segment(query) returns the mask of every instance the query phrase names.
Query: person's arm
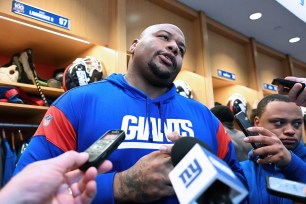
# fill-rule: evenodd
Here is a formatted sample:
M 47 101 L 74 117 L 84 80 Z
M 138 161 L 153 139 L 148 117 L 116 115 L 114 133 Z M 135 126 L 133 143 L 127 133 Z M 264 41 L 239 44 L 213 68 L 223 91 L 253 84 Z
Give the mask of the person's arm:
M 298 93 L 301 91 L 302 85 L 303 84 L 297 83 L 290 89 L 289 93 L 282 85 L 279 85 L 278 88 L 278 93 L 283 94 L 288 94 L 290 101 L 294 102 L 299 106 L 306 106 L 306 88 L 304 88 L 302 92 L 298 95 Z M 290 76 L 288 76 L 284 78 L 287 80 L 289 80 L 299 82 L 306 84 L 306 78 L 302 78 Z
M 73 150 L 77 151 L 77 135 L 74 128 L 73 124 L 77 122 L 73 114 L 68 114 L 73 111 L 71 109 L 69 113 L 64 112 L 59 108 L 55 105 L 58 105 L 64 109 L 68 107 L 70 108 L 73 106 L 69 103 L 65 103 L 70 99 L 68 94 L 63 94 L 59 99 L 50 106 L 41 123 L 37 129 L 35 133 L 25 151 L 21 156 L 18 162 L 15 170 L 15 174 L 17 173 L 30 163 L 40 160 L 48 159 L 59 155 L 63 153 L 68 151 Z
M 88 158 L 88 153 L 78 153 L 73 151 L 69 151 L 55 158 L 36 162 L 30 164 L 22 171 L 17 175 L 11 179 L 9 183 L 0 191 L 0 202 L 3 203 L 76 203 L 90 203 L 93 199 L 96 193 L 96 181 L 95 181 L 98 171 L 93 166 L 84 172 L 78 169 Z M 100 173 L 110 170 L 113 166 L 108 160 L 102 163 L 99 169 Z
M 303 182 L 306 183 L 305 168 L 306 170 L 306 162 L 304 161 L 299 157 L 292 152 L 292 156 L 291 161 L 287 167 L 283 169 L 282 170 L 282 171 L 287 179 L 294 180 L 299 182 Z
M 48 141 L 46 139 L 44 136 L 35 136 L 37 137 L 33 137 L 29 143 L 29 144 L 21 156 L 18 162 L 14 171 L 14 175 L 18 174 L 24 168 L 31 163 L 41 160 L 44 160 L 52 158 L 64 153 L 64 152 L 54 145 Z

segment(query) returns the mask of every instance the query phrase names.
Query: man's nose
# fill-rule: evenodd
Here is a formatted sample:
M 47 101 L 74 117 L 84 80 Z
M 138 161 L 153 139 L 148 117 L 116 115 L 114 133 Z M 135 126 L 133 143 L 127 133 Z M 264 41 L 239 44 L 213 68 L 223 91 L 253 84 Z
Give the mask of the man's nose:
M 176 42 L 174 41 L 169 41 L 167 47 L 168 49 L 172 51 L 175 56 L 177 56 L 178 52 L 178 46 Z
M 292 126 L 294 125 L 288 124 L 284 127 L 284 133 L 287 135 L 291 135 L 292 137 L 295 133 L 296 132 L 294 127 Z

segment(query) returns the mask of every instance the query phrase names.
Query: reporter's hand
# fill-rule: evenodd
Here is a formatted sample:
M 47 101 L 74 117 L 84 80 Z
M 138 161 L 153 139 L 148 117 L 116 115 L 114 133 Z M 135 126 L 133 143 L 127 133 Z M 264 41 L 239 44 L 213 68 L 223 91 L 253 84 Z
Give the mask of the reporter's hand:
M 297 95 L 300 91 L 302 87 L 302 84 L 298 83 L 294 85 L 289 91 L 286 89 L 281 85 L 278 86 L 278 93 L 283 95 L 288 94 L 289 100 L 296 103 L 299 106 L 305 106 L 306 108 L 306 88 L 304 88 L 302 92 L 298 95 Z M 287 80 L 289 80 L 299 82 L 306 84 L 306 78 L 301 78 L 290 76 L 284 78 Z
M 252 157 L 260 156 L 264 156 L 267 155 L 267 156 L 257 160 L 258 165 L 259 164 L 265 164 L 272 163 L 276 164 L 276 166 L 280 168 L 284 168 L 290 164 L 291 160 L 291 155 L 290 151 L 286 148 L 278 137 L 273 133 L 266 129 L 262 127 L 252 127 L 247 129 L 249 130 L 247 131 L 256 132 L 260 135 L 256 136 L 249 136 L 245 138 L 244 139 L 245 142 L 249 143 L 253 143 L 260 144 L 260 147 L 254 149 L 252 153 Z
M 12 178 L 0 192 L 0 199 L 1 203 L 78 203 L 90 203 L 93 199 L 96 193 L 96 183 L 97 169 L 93 168 L 93 167 L 84 172 L 77 169 L 80 166 L 88 159 L 89 155 L 86 153 L 78 153 L 73 151 L 69 151 L 54 158 L 42 161 L 38 161 L 30 164 L 26 167 L 18 174 Z M 99 169 L 100 173 L 110 170 L 113 167 L 109 160 L 102 163 Z

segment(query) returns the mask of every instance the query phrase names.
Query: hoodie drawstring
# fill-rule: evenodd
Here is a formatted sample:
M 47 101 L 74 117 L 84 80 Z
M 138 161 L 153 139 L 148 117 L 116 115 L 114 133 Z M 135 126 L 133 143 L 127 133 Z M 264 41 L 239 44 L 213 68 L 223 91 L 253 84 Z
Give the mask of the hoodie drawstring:
M 150 112 L 150 100 L 148 97 L 146 100 L 146 120 L 148 121 L 149 131 L 149 141 L 153 141 L 153 135 L 152 124 Z M 157 107 L 158 105 L 160 116 L 161 122 L 160 133 L 163 134 L 164 134 L 165 117 L 166 117 L 164 113 L 164 103 L 161 101 L 156 102 Z M 158 135 L 158 132 L 157 133 Z
M 147 98 L 146 100 L 146 119 L 148 123 L 149 127 L 149 141 L 153 141 L 152 127 L 152 123 L 150 119 L 150 117 L 151 119 L 150 114 L 149 100 L 151 99 Z

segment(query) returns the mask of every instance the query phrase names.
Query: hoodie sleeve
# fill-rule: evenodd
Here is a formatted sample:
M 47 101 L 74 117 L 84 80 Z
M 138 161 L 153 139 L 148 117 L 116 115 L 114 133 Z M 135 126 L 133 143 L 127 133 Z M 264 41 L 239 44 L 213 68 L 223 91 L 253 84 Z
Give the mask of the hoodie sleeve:
M 105 203 L 112 204 L 116 203 L 114 202 L 113 183 L 114 177 L 116 173 L 117 172 L 112 172 L 110 173 L 102 174 L 97 177 L 97 193 L 92 203 Z
M 286 177 L 287 178 L 291 180 L 294 180 L 300 182 L 306 183 L 306 178 L 305 174 L 306 166 L 306 162 L 299 157 L 295 154 L 292 152 L 291 151 L 292 157 L 291 161 L 289 165 L 290 166 L 288 166 L 282 170 L 282 171 Z
M 14 175 L 15 175 L 20 172 L 23 168 L 27 166 L 27 165 L 36 161 L 48 159 L 55 157 L 63 153 L 63 151 L 48 141 L 47 141 L 45 136 L 37 136 L 32 138 L 24 152 L 21 156 L 18 162 L 14 171 Z
M 52 105 L 48 110 L 45 115 L 30 142 L 28 146 L 18 162 L 15 170 L 15 174 L 23 169 L 28 164 L 39 160 L 43 160 L 55 157 L 67 151 L 72 150 L 77 150 L 76 146 L 77 144 L 77 136 L 74 130 L 74 128 L 70 121 L 61 110 L 54 105 Z

